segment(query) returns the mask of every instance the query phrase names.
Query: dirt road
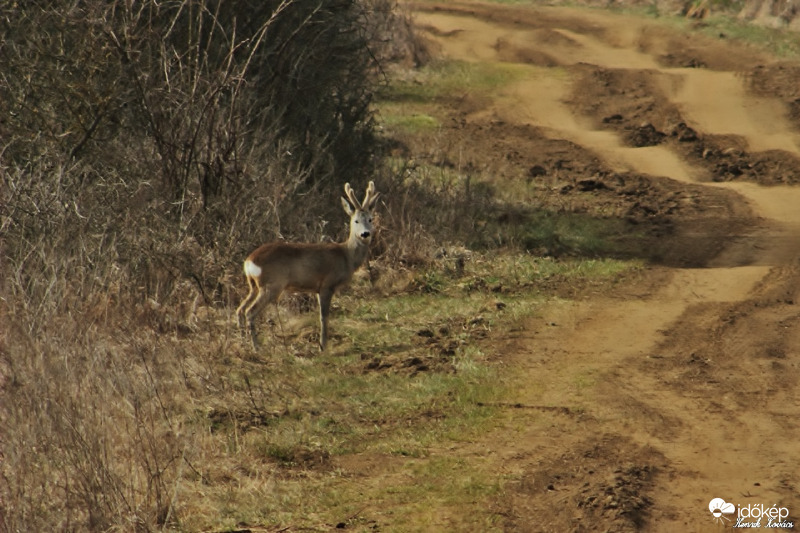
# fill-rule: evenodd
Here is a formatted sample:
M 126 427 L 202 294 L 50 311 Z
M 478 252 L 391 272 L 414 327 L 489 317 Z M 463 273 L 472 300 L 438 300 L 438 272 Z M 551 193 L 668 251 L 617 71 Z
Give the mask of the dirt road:
M 654 185 L 668 189 L 679 213 L 694 213 L 677 226 L 678 237 L 634 285 L 611 294 L 555 303 L 511 344 L 513 364 L 522 369 L 516 409 L 510 409 L 505 429 L 461 452 L 486 455 L 515 482 L 499 505 L 506 531 L 714 531 L 730 527 L 754 505 L 789 510 L 788 523 L 800 520 L 800 306 L 800 124 L 791 112 L 792 102 L 800 102 L 800 68 L 722 39 L 706 39 L 676 32 L 650 21 L 599 11 L 558 8 L 509 8 L 446 4 L 416 9 L 416 21 L 445 56 L 468 61 L 514 62 L 526 71 L 521 79 L 502 88 L 488 106 L 464 111 L 464 123 L 490 128 L 495 139 L 527 127 L 545 140 L 573 145 L 572 162 L 596 156 L 607 174 L 646 176 Z M 532 145 L 517 145 L 523 159 L 538 161 L 549 175 L 555 167 Z M 713 516 L 708 505 L 716 497 L 737 505 L 738 513 Z M 693 210 L 681 210 L 701 196 L 713 199 Z M 475 145 L 489 142 L 476 136 Z

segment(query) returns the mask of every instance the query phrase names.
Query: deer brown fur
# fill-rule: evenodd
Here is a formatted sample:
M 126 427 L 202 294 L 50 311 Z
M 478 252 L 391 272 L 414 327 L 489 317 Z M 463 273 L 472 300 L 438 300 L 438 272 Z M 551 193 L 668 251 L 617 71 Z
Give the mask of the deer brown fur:
M 348 182 L 344 187 L 346 198 L 342 198 L 342 206 L 350 217 L 350 232 L 347 240 L 340 243 L 304 243 L 274 242 L 263 244 L 248 256 L 244 263 L 244 271 L 250 291 L 237 310 L 237 316 L 241 322 L 243 317 L 248 324 L 254 348 L 258 347 L 255 320 L 268 304 L 275 303 L 284 291 L 311 293 L 316 293 L 319 305 L 320 321 L 320 348 L 324 351 L 327 341 L 327 329 L 330 304 L 336 290 L 349 282 L 353 274 L 366 260 L 373 236 L 372 213 L 379 196 L 370 180 L 363 202 L 359 202 Z

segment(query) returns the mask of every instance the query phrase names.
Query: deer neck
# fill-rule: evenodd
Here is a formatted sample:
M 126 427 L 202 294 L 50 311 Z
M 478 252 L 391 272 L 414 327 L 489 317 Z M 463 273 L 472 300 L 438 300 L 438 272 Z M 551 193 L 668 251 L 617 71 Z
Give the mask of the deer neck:
M 352 265 L 352 269 L 355 270 L 361 266 L 367 257 L 369 250 L 369 244 L 365 242 L 354 234 L 351 234 L 348 240 L 344 244 L 349 259 Z

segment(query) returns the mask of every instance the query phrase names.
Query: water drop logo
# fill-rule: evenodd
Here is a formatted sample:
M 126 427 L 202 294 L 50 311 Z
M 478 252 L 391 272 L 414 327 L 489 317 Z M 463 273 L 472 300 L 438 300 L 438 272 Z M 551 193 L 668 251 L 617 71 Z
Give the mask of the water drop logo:
M 714 517 L 714 521 L 718 523 L 724 523 L 723 520 L 731 521 L 731 519 L 723 515 L 729 515 L 734 513 L 736 509 L 734 504 L 725 502 L 722 498 L 713 498 L 709 504 L 709 510 Z

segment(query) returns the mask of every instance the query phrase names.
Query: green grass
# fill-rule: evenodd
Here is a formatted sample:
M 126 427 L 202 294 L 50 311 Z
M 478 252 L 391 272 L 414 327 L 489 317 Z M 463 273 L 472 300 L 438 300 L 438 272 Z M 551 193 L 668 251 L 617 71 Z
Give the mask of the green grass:
M 623 220 L 612 218 L 600 218 L 584 214 L 566 212 L 558 213 L 542 210 L 531 214 L 524 223 L 514 227 L 508 228 L 509 238 L 518 243 L 525 249 L 540 251 L 547 255 L 563 255 L 596 256 L 616 253 L 615 237 L 628 231 Z
M 412 166 L 397 157 L 386 161 L 388 171 L 403 175 L 407 185 L 416 185 L 438 201 L 419 210 L 417 217 L 421 219 L 436 218 L 438 224 L 445 224 L 451 233 L 450 238 L 461 241 L 470 249 L 484 251 L 505 247 L 513 247 L 540 255 L 585 257 L 618 256 L 628 252 L 629 243 L 636 236 L 629 224 L 617 217 L 575 212 L 565 209 L 555 209 L 542 206 L 541 194 L 550 194 L 530 187 L 498 187 L 489 181 L 490 177 L 455 168 L 417 161 Z M 435 293 L 437 279 L 420 280 Z M 620 241 L 621 236 L 625 236 L 625 242 Z
M 436 60 L 416 71 L 404 79 L 396 80 L 382 88 L 377 94 L 379 102 L 429 103 L 435 99 L 461 97 L 468 93 L 473 96 L 487 95 L 496 89 L 521 78 L 525 75 L 524 67 L 508 63 L 470 62 L 451 60 Z
M 661 12 L 656 5 L 614 7 L 610 10 L 651 18 L 657 18 L 664 23 L 687 32 L 697 32 L 712 38 L 723 38 L 751 44 L 759 47 L 780 57 L 793 58 L 800 56 L 800 33 L 784 28 L 774 28 L 763 26 L 737 18 L 744 5 L 743 1 L 716 0 L 710 2 L 711 14 L 701 21 Z
M 404 133 L 413 135 L 429 131 L 434 131 L 441 127 L 439 120 L 432 116 L 423 112 L 416 112 L 409 114 L 403 114 L 397 105 L 391 106 L 387 104 L 382 108 L 382 123 L 384 127 L 390 130 L 398 130 Z
M 440 120 L 433 115 L 433 103 L 439 100 L 463 97 L 468 94 L 474 98 L 485 98 L 495 89 L 524 76 L 524 70 L 517 65 L 442 60 L 431 63 L 414 72 L 405 79 L 396 80 L 382 88 L 377 95 L 377 109 L 381 124 L 387 131 L 412 135 L 434 131 L 441 127 Z
M 438 455 L 423 461 L 410 461 L 403 472 L 407 482 L 385 488 L 374 495 L 392 517 L 392 531 L 435 529 L 437 524 L 444 528 L 443 517 L 447 520 L 447 525 L 460 530 L 501 531 L 498 527 L 501 517 L 496 515 L 490 506 L 475 508 L 475 501 L 492 501 L 502 493 L 502 478 L 497 476 L 478 461 L 444 455 Z
M 730 15 L 720 14 L 709 16 L 697 30 L 708 36 L 718 38 L 723 35 L 727 39 L 731 39 L 754 44 L 773 53 L 780 57 L 793 58 L 800 56 L 800 33 L 787 29 L 765 27 L 742 21 Z
M 711 14 L 700 22 L 677 15 L 659 8 L 658 4 L 652 3 L 644 5 L 610 5 L 600 9 L 650 18 L 657 18 L 664 23 L 688 32 L 698 32 L 710 37 L 730 39 L 753 44 L 781 57 L 794 58 L 800 56 L 800 33 L 786 28 L 773 28 L 759 25 L 737 18 L 745 4 L 744 0 L 712 0 L 710 4 Z M 541 5 L 547 3 L 534 0 L 492 0 L 492 3 L 518 5 Z M 578 9 L 598 9 L 578 3 L 566 3 Z

